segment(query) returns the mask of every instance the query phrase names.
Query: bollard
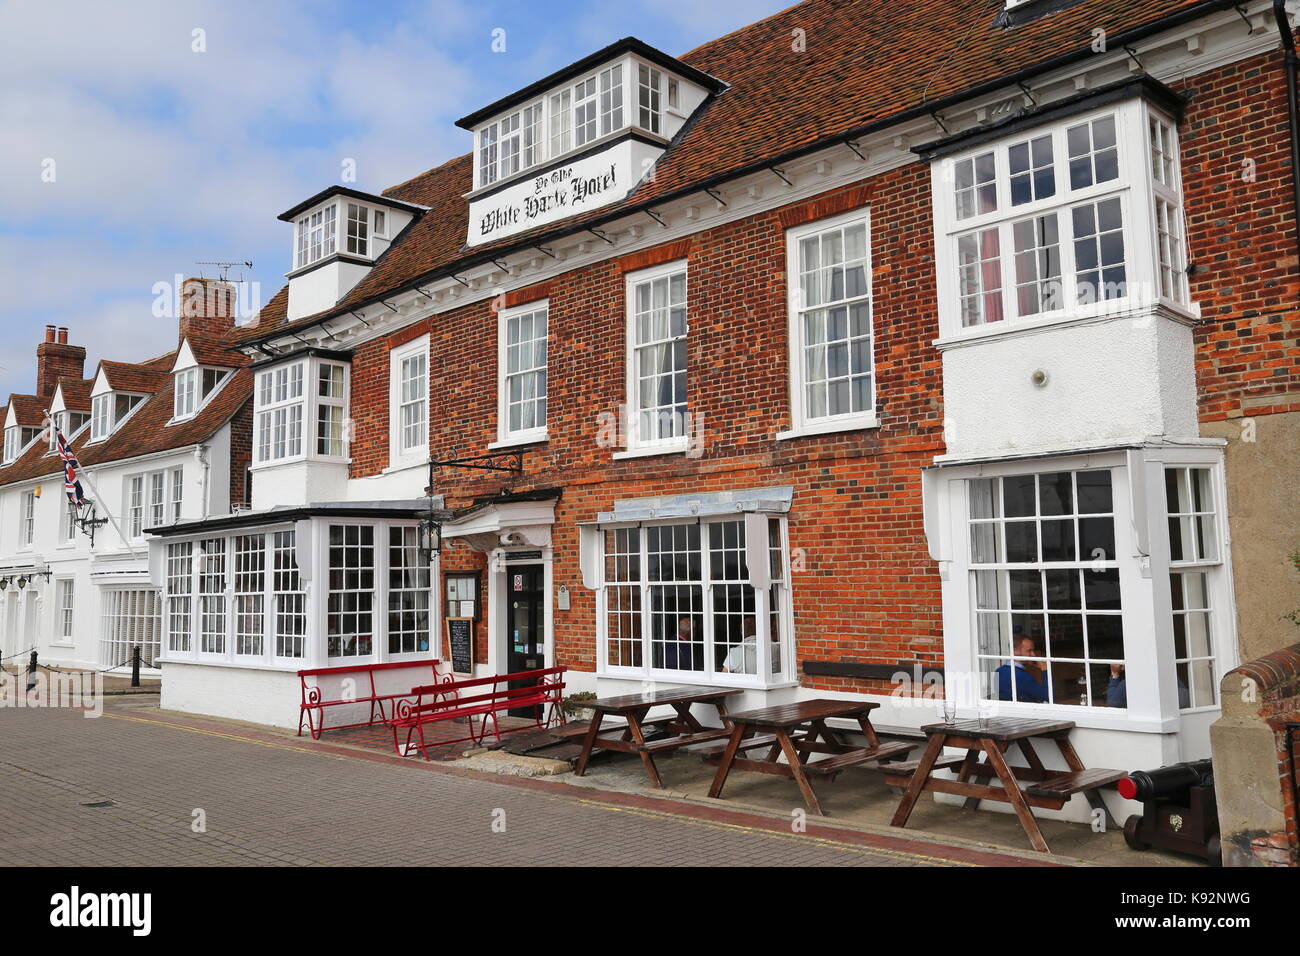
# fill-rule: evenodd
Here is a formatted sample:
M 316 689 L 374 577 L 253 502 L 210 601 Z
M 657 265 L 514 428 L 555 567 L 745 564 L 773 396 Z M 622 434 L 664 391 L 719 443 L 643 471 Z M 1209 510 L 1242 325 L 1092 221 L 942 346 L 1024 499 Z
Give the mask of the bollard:
M 28 667 L 28 680 L 25 691 L 30 692 L 37 684 L 36 677 L 38 666 L 38 653 L 34 648 L 30 655 L 30 659 Z
M 133 648 L 132 657 L 132 670 L 131 687 L 140 687 L 141 650 L 138 645 Z

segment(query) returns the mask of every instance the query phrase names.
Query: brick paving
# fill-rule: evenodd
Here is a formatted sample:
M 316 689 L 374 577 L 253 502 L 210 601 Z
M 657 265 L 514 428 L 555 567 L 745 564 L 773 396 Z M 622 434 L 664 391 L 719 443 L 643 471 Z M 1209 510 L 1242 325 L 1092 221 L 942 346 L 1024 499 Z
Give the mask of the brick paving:
M 428 763 L 291 738 L 241 726 L 165 715 L 139 697 L 107 701 L 104 716 L 90 720 L 71 710 L 6 710 L 0 713 L 0 865 L 189 866 L 252 865 L 676 865 L 918 866 L 945 863 L 1011 865 L 1018 857 L 812 826 L 807 834 L 794 834 L 781 819 L 629 795 L 600 793 L 556 783 L 500 780 Z M 196 809 L 206 816 L 206 833 L 191 830 Z

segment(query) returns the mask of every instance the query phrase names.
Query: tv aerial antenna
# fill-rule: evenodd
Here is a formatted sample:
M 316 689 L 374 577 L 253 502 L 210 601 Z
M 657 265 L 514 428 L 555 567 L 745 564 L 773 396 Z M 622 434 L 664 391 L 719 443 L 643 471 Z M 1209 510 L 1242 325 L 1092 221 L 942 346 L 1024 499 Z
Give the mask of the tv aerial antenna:
M 220 281 L 224 282 L 228 281 L 228 273 L 231 268 L 242 266 L 252 270 L 253 266 L 253 261 L 198 261 L 195 265 L 206 266 L 213 266 L 217 267 L 221 270 Z

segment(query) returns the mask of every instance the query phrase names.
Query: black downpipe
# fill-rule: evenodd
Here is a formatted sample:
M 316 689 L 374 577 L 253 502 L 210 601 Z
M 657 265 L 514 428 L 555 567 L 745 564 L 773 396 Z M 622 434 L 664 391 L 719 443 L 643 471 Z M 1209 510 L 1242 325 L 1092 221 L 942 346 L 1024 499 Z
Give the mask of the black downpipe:
M 1286 78 L 1290 140 L 1293 195 L 1293 207 L 1297 262 L 1297 270 L 1300 271 L 1300 101 L 1297 96 L 1297 53 L 1294 36 L 1285 7 L 1285 0 L 1273 0 L 1273 12 L 1280 32 L 1284 53 L 1284 67 Z

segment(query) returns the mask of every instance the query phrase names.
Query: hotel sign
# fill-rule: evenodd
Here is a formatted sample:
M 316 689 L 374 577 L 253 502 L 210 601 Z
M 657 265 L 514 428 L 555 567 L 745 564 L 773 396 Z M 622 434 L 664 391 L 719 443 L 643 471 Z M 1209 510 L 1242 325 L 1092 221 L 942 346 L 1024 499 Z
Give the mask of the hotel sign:
M 474 246 L 489 243 L 616 202 L 624 198 L 644 172 L 659 150 L 647 151 L 645 145 L 626 139 L 593 154 L 524 178 L 496 192 L 471 200 L 469 210 L 468 246 Z

